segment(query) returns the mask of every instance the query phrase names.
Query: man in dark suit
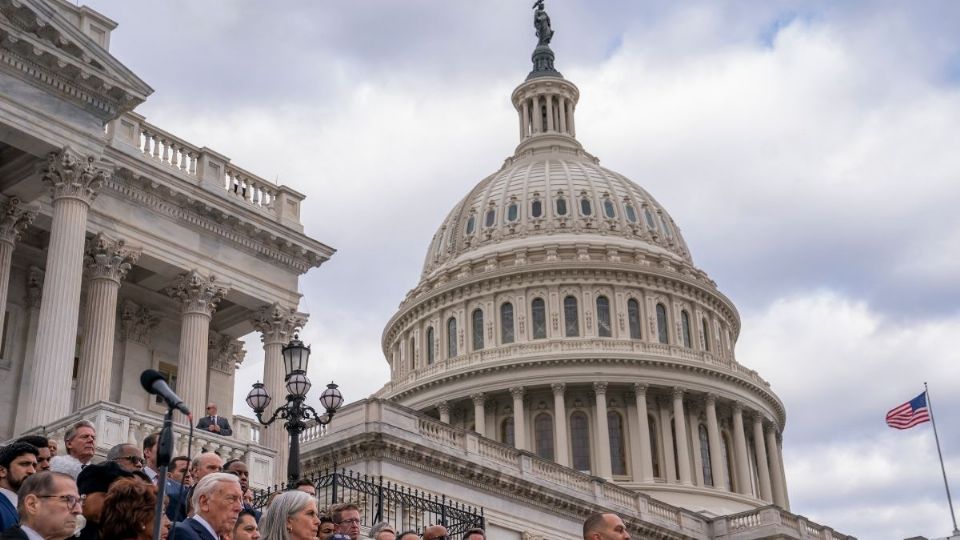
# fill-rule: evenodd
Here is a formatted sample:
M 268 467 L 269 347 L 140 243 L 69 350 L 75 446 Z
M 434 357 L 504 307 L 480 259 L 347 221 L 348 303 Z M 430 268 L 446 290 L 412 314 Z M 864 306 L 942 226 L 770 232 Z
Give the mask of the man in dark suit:
M 38 449 L 29 443 L 16 442 L 0 449 L 0 532 L 19 523 L 18 504 L 18 497 L 17 493 L 25 479 L 37 471 L 38 459 Z
M 207 475 L 196 484 L 193 495 L 193 506 L 196 512 L 194 516 L 176 524 L 172 536 L 172 540 L 220 540 L 224 534 L 231 534 L 242 507 L 242 492 L 238 478 L 232 474 L 222 473 L 213 473 Z
M 21 486 L 18 508 L 21 518 L 21 524 L 0 533 L 0 540 L 28 540 L 32 538 L 42 538 L 46 540 L 65 540 L 74 535 L 81 508 L 80 500 L 75 481 L 69 475 L 55 472 L 40 472 L 27 478 Z
M 225 436 L 232 436 L 232 430 L 227 419 L 217 414 L 218 410 L 216 404 L 210 403 L 206 407 L 207 415 L 200 418 L 196 427 L 199 429 L 205 430 Z

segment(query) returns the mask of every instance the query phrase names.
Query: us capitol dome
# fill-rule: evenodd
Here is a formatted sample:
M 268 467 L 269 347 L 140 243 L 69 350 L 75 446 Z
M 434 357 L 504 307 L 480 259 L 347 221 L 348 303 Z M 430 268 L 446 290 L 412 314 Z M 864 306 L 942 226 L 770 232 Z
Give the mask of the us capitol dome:
M 391 373 L 390 382 L 376 395 L 435 417 L 443 422 L 684 508 L 710 515 L 724 515 L 773 504 L 789 510 L 781 450 L 785 413 L 782 402 L 759 375 L 736 361 L 734 346 L 741 327 L 737 309 L 702 269 L 696 267 L 677 222 L 647 190 L 619 173 L 607 169 L 578 142 L 575 114 L 581 92 L 555 69 L 548 39 L 541 34 L 531 73 L 511 94 L 518 117 L 519 144 L 500 169 L 477 183 L 451 210 L 429 243 L 420 281 L 407 295 L 383 332 L 382 345 Z

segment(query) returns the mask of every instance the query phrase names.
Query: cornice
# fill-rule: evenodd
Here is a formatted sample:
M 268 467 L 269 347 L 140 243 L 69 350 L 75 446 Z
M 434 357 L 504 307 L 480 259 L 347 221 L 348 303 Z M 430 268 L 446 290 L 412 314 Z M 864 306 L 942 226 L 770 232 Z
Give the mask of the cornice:
M 102 190 L 114 192 L 121 199 L 145 206 L 152 211 L 181 223 L 186 223 L 231 242 L 249 252 L 264 257 L 302 274 L 326 261 L 333 252 L 331 248 L 325 253 L 308 249 L 301 245 L 289 241 L 285 237 L 300 235 L 293 231 L 269 231 L 235 217 L 222 214 L 216 218 L 202 214 L 201 210 L 210 211 L 210 205 L 194 199 L 161 185 L 142 179 L 135 180 L 130 169 L 122 169 L 105 183 Z M 172 200 L 179 196 L 183 201 Z

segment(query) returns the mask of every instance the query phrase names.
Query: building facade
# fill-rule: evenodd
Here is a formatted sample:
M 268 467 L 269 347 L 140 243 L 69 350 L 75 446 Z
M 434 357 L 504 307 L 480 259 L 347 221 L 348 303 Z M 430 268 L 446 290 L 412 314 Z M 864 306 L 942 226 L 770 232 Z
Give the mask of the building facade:
M 290 188 L 264 180 L 211 149 L 188 142 L 147 121 L 134 110 L 153 90 L 109 53 L 110 35 L 117 24 L 95 11 L 60 0 L 0 1 L 0 295 L 2 339 L 0 358 L 0 436 L 5 439 L 30 431 L 59 436 L 70 423 L 84 417 L 97 423 L 100 452 L 119 442 L 137 442 L 159 427 L 165 407 L 139 387 L 139 374 L 148 368 L 162 372 L 198 416 L 208 401 L 218 404 L 222 416 L 232 417 L 234 370 L 246 355 L 240 337 L 255 330 L 262 335 L 266 359 L 264 379 L 272 395 L 283 395 L 283 370 L 279 349 L 308 318 L 299 311 L 298 277 L 328 259 L 335 250 L 304 234 L 299 215 L 304 195 Z M 251 465 L 254 485 L 267 485 L 282 477 L 286 434 L 279 425 L 263 432 L 249 420 L 234 416 L 235 437 L 199 433 L 192 449 L 210 448 L 229 458 L 244 458 Z M 177 453 L 187 453 L 187 438 L 179 437 Z
M 538 44 L 533 54 L 533 70 L 510 96 L 518 115 L 519 146 L 498 171 L 477 183 L 450 212 L 430 242 L 419 283 L 408 294 L 383 331 L 382 346 L 392 379 L 370 400 L 347 407 L 325 433 L 308 444 L 308 468 L 321 469 L 335 463 L 485 507 L 490 538 L 577 538 L 583 518 L 601 507 L 621 513 L 639 538 L 847 538 L 791 513 L 782 456 L 782 433 L 786 420 L 784 405 L 758 373 L 738 363 L 734 351 L 741 323 L 735 306 L 694 262 L 676 222 L 648 192 L 624 176 L 603 167 L 577 140 L 576 108 L 580 90 L 555 69 L 549 43 L 552 33 L 541 3 L 537 11 Z

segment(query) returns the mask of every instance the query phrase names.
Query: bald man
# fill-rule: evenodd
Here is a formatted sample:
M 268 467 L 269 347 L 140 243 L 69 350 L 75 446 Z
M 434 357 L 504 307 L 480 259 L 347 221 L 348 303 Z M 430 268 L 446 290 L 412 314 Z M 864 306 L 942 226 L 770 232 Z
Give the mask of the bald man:
M 617 514 L 609 513 L 593 513 L 585 522 L 583 528 L 583 540 L 630 540 L 630 536 L 622 520 Z

